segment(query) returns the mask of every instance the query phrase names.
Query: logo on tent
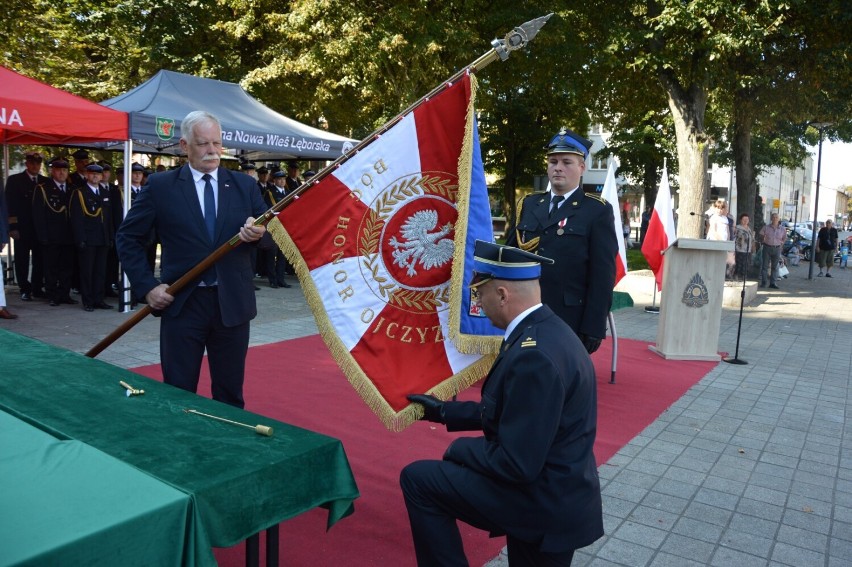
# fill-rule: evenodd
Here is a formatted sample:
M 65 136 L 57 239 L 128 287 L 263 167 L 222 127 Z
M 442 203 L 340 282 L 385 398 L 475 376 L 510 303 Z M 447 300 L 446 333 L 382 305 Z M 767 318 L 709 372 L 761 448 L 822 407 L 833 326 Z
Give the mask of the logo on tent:
M 172 139 L 174 135 L 175 123 L 174 119 L 160 117 L 156 117 L 156 133 L 159 138 L 164 141 L 167 141 Z

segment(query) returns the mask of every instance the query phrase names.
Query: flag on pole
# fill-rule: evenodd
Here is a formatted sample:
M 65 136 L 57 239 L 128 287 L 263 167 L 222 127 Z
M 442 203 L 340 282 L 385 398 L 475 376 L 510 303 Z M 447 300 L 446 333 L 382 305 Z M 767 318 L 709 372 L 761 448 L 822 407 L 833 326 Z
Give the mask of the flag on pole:
M 607 175 L 602 192 L 602 196 L 609 204 L 613 212 L 614 222 L 613 226 L 618 244 L 618 249 L 615 261 L 615 266 L 616 270 L 614 283 L 616 284 L 627 274 L 627 262 L 622 221 L 619 209 L 619 205 L 617 189 L 615 179 L 615 165 L 614 161 L 610 161 Z
M 668 179 L 667 169 L 664 165 L 660 184 L 644 241 L 641 250 L 653 272 L 654 272 L 658 290 L 662 291 L 662 284 L 664 259 L 663 252 L 675 241 L 676 236 L 673 213 L 673 206 Z
M 497 349 L 502 335 L 466 301 L 473 247 L 465 245 L 469 237 L 492 240 L 491 222 L 474 118 L 475 79 L 468 74 L 416 108 L 301 195 L 267 225 L 295 269 L 326 345 L 354 388 L 388 428 L 400 431 L 415 421 L 415 409 L 406 398 L 406 394 L 430 392 L 444 400 L 485 376 L 494 357 L 477 353 Z

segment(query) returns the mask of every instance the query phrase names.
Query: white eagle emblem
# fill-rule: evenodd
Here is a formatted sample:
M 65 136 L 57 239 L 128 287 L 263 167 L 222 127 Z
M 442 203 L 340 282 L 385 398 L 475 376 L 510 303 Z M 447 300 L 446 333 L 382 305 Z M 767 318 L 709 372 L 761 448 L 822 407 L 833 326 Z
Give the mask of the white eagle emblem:
M 418 273 L 415 268 L 418 262 L 426 269 L 442 266 L 452 259 L 454 246 L 452 239 L 444 238 L 453 228 L 453 223 L 447 223 L 436 232 L 428 232 L 436 228 L 438 221 L 438 213 L 434 210 L 421 210 L 416 212 L 404 222 L 401 228 L 402 242 L 392 236 L 388 242 L 395 249 L 392 253 L 396 266 L 407 268 L 408 276 L 414 276 Z

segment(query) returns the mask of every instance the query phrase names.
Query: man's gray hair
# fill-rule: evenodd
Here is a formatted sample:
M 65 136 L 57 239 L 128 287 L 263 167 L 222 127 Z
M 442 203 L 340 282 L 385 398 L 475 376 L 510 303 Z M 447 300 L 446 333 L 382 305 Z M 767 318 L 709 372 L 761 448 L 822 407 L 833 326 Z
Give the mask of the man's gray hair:
M 188 142 L 193 142 L 195 134 L 194 130 L 197 125 L 207 122 L 214 122 L 221 131 L 221 123 L 215 116 L 208 112 L 204 111 L 192 111 L 186 115 L 181 124 L 181 137 L 185 139 Z

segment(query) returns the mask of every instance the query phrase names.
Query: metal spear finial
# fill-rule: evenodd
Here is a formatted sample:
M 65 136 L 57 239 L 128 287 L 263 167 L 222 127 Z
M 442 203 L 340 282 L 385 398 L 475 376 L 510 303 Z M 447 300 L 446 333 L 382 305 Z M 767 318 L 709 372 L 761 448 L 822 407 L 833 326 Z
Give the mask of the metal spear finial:
M 522 48 L 535 37 L 538 32 L 546 23 L 553 13 L 529 21 L 517 27 L 506 35 L 504 39 L 496 39 L 491 42 L 494 49 L 495 49 L 501 60 L 506 60 L 510 52 Z

